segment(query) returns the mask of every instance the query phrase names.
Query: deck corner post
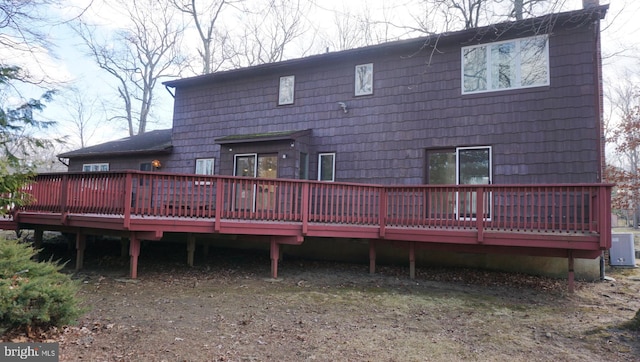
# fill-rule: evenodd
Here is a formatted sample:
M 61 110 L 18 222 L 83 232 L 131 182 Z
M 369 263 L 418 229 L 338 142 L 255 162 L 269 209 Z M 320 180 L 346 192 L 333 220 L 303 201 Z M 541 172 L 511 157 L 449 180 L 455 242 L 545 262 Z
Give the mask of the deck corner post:
M 78 232 L 76 235 L 76 265 L 75 270 L 78 271 L 82 269 L 83 267 L 84 257 L 84 253 L 86 246 L 86 236 L 82 232 Z
M 270 242 L 270 246 L 271 268 L 271 274 L 273 279 L 277 279 L 278 270 L 279 254 L 279 245 L 277 242 L 276 238 L 272 236 Z
M 572 251 L 569 251 L 568 256 L 568 290 L 570 294 L 574 293 L 575 289 L 575 285 L 574 264 L 574 259 Z
M 369 274 L 373 275 L 374 273 L 375 275 L 376 263 L 376 244 L 375 240 L 369 240 Z
M 140 241 L 134 233 L 131 233 L 129 246 L 130 264 L 130 279 L 137 279 L 137 273 L 138 259 L 140 252 Z
M 410 242 L 409 245 L 409 252 L 410 272 L 410 278 L 411 280 L 415 279 L 415 242 Z
M 194 257 L 196 246 L 196 239 L 195 234 L 191 233 L 190 232 L 187 236 L 187 263 L 189 267 L 193 267 L 194 263 Z

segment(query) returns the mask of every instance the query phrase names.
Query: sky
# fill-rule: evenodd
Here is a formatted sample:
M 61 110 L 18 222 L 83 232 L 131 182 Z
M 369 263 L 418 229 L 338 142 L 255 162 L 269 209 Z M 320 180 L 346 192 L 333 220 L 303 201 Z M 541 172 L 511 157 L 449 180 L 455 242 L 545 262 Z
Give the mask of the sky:
M 43 50 L 34 55 L 14 54 L 0 50 L 0 60 L 9 63 L 16 62 L 35 73 L 40 72 L 65 85 L 72 85 L 77 88 L 88 103 L 99 102 L 103 99 L 114 97 L 114 83 L 110 76 L 96 66 L 92 59 L 86 55 L 86 51 L 80 39 L 64 24 L 59 24 L 46 30 L 55 46 L 51 51 Z M 640 24 L 637 19 L 640 14 L 640 0 L 611 0 L 609 12 L 602 24 L 602 37 L 604 77 L 605 87 L 624 76 L 624 69 L 636 69 L 640 62 Z M 322 4 L 311 13 L 307 14 L 307 19 L 319 28 L 333 20 L 328 10 L 335 8 L 355 14 L 366 5 L 372 12 L 378 10 L 390 1 L 352 0 L 348 3 L 350 8 L 346 9 L 342 1 L 334 0 L 317 1 L 309 0 L 313 3 Z M 57 136 L 69 135 L 65 150 L 78 148 L 79 140 L 73 133 L 73 128 L 67 120 L 73 115 L 65 99 L 69 93 L 63 91 L 41 116 L 45 119 L 57 121 L 59 126 L 53 132 Z M 92 115 L 98 123 L 87 144 L 96 144 L 128 136 L 125 128 L 114 123 L 104 122 L 102 118 L 107 118 L 101 112 Z M 155 92 L 158 97 L 154 113 L 159 122 L 149 125 L 148 130 L 166 128 L 171 128 L 171 122 L 173 102 L 172 98 L 162 85 L 157 85 Z M 121 16 L 113 13 L 106 7 L 102 7 L 94 13 L 86 13 L 94 21 L 99 21 L 106 25 L 104 32 L 116 28 L 122 20 Z M 581 0 L 567 0 L 571 9 L 581 9 Z M 70 13 L 67 8 L 56 13 L 62 19 Z M 400 15 L 394 14 L 394 21 L 402 22 Z M 413 0 L 398 0 L 397 3 L 409 3 Z M 81 0 L 68 0 L 80 4 L 87 3 Z M 601 0 L 602 5 L 608 3 Z

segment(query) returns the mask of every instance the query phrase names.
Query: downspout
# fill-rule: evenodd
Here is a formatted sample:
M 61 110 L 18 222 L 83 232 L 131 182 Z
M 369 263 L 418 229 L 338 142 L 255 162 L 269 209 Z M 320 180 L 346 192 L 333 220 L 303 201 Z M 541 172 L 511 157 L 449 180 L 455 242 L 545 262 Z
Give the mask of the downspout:
M 606 145 L 605 132 L 603 118 L 603 89 L 602 68 L 601 45 L 601 39 L 600 16 L 594 22 L 594 72 L 595 98 L 594 107 L 595 105 L 595 116 L 597 120 L 596 126 L 599 132 L 597 146 L 597 159 L 599 166 L 599 171 L 596 177 L 596 182 L 603 183 L 606 167 L 606 157 L 605 159 Z M 605 271 L 605 254 L 604 251 L 601 253 L 599 266 L 600 270 L 600 281 L 606 280 Z M 594 8 L 599 6 L 599 0 L 583 0 L 583 8 Z
M 595 104 L 595 115 L 597 118 L 597 126 L 599 130 L 598 155 L 598 160 L 600 167 L 599 173 L 596 179 L 597 182 L 603 182 L 606 166 L 605 151 L 606 153 L 606 143 L 603 116 L 603 89 L 602 68 L 601 45 L 600 22 L 599 19 L 594 22 L 595 41 L 594 44 L 594 66 Z

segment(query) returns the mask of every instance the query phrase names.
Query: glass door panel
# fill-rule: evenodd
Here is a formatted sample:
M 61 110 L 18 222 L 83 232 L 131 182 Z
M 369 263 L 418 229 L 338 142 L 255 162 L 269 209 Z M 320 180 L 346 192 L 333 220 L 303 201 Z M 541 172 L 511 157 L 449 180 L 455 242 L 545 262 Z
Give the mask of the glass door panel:
M 481 147 L 477 148 L 457 148 L 457 183 L 460 185 L 486 185 L 491 184 L 491 151 L 490 147 Z M 466 218 L 476 218 L 477 202 L 477 193 L 474 191 L 461 191 L 458 195 L 458 203 L 459 217 Z M 486 217 L 490 219 L 490 195 L 485 195 L 484 200 L 483 212 Z
M 236 183 L 235 194 L 235 210 L 248 210 L 252 211 L 254 209 L 255 199 L 255 184 L 244 181 Z M 256 162 L 257 154 L 245 154 L 243 155 L 236 155 L 235 159 L 234 176 L 251 177 L 256 177 L 257 170 L 256 169 Z
M 429 151 L 427 155 L 428 163 L 428 172 L 427 183 L 433 185 L 452 185 L 456 183 L 456 151 L 452 149 L 450 150 L 443 150 Z M 429 216 L 435 218 L 449 218 L 455 216 L 455 204 L 456 200 L 454 192 L 440 191 L 434 191 L 429 193 L 428 204 L 429 202 Z
M 273 210 L 276 202 L 276 186 L 266 183 L 257 186 L 256 207 L 260 210 Z M 268 178 L 273 179 L 277 178 L 278 160 L 277 154 L 271 155 L 259 155 L 258 157 L 257 178 Z

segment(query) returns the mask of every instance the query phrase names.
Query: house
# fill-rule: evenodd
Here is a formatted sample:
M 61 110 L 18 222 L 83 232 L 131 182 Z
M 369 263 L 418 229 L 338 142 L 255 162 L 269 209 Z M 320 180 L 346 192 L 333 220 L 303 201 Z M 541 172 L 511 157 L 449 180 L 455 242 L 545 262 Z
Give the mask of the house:
M 150 131 L 146 133 L 79 149 L 57 155 L 59 159 L 68 159 L 68 172 L 75 172 L 81 171 L 86 172 L 128 170 L 150 171 L 154 169 L 153 164 L 160 165 L 164 164 L 172 151 L 171 138 L 172 133 L 171 129 Z
M 415 241 L 432 250 L 558 256 L 568 259 L 572 279 L 575 258 L 595 258 L 610 245 L 609 187 L 601 184 L 604 161 L 600 43 L 600 22 L 609 7 L 605 5 L 541 17 L 285 61 L 165 82 L 175 97 L 173 128 L 151 135 L 149 145 L 137 144 L 136 137 L 59 155 L 69 159 L 70 171 L 142 169 L 142 165 L 158 159 L 160 175 L 129 173 L 117 176 L 127 185 L 113 191 L 128 198 L 109 209 L 124 213 L 123 232 L 133 232 L 134 214 L 146 217 L 138 226 L 145 237 L 158 239 L 167 231 L 264 234 L 270 237 L 272 259 L 277 267 L 277 245 L 302 243 L 303 238 L 341 235 L 346 238 L 409 242 L 411 263 L 415 262 Z M 148 215 L 164 217 L 194 217 L 215 220 L 213 226 L 202 220 L 192 227 L 150 223 Z M 54 217 L 48 227 L 96 227 L 96 221 L 59 223 Z M 233 224 L 242 219 L 300 223 L 271 225 Z M 78 205 L 75 212 L 105 208 L 86 206 L 100 196 L 85 196 L 87 205 Z M 65 179 L 44 177 L 42 183 L 57 188 Z M 83 193 L 87 182 L 80 181 L 75 191 Z M 196 175 L 201 177 L 187 180 L 172 175 Z M 155 189 L 144 190 L 136 185 L 152 185 Z M 192 237 L 189 245 L 191 258 L 195 244 Z M 523 236 L 523 230 L 542 233 Z M 27 213 L 20 213 L 20 220 L 27 220 Z M 115 184 L 105 182 L 100 190 Z M 226 200 L 215 199 L 224 192 Z M 223 224 L 226 216 L 234 223 Z M 37 204 L 26 211 L 38 211 Z
M 214 174 L 386 184 L 476 184 L 601 183 L 603 163 L 601 70 L 599 22 L 608 7 L 601 6 L 576 11 L 427 37 L 395 42 L 166 82 L 175 92 L 172 153 L 163 169 L 168 172 L 193 173 L 201 159 L 212 163 Z

